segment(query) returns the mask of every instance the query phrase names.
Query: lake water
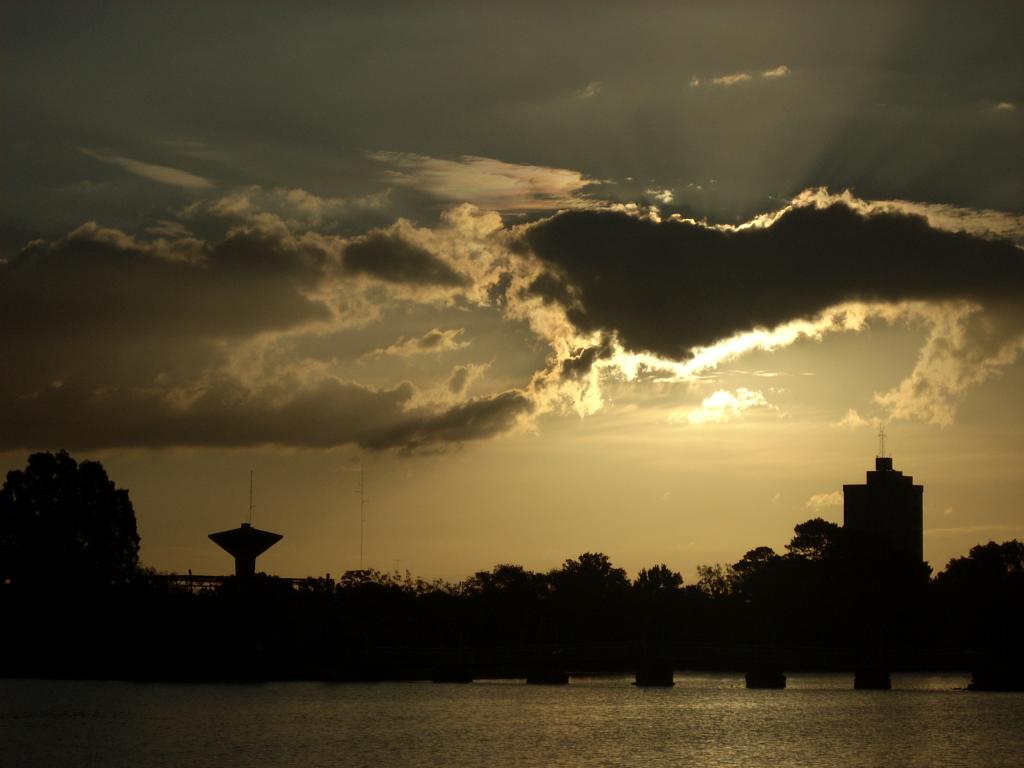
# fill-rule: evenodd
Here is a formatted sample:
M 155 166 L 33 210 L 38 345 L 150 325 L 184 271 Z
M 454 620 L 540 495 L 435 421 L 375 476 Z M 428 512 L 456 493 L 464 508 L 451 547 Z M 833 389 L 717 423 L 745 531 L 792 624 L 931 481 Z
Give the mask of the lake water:
M 109 682 L 0 680 L 0 764 L 6 768 L 64 767 L 149 768 L 368 766 L 871 766 L 1024 766 L 1024 694 L 965 692 L 965 675 L 893 675 L 893 691 L 853 691 L 851 675 L 791 675 L 786 691 L 746 690 L 741 676 L 677 673 L 674 689 L 639 689 L 627 678 L 574 678 L 569 686 L 547 687 L 500 681 L 467 684 L 399 683 L 359 684 L 277 683 L 254 685 L 174 685 Z

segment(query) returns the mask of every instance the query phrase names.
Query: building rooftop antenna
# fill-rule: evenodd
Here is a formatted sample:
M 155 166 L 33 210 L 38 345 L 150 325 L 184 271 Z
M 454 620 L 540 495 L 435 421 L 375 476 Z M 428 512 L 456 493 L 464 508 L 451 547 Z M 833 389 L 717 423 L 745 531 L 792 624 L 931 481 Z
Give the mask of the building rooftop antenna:
M 248 523 L 251 527 L 253 521 L 254 501 L 254 470 L 250 470 L 249 506 Z
M 878 457 L 881 458 L 887 457 L 885 445 L 885 429 L 883 424 L 879 424 L 879 429 L 878 435 L 879 441 L 879 448 Z

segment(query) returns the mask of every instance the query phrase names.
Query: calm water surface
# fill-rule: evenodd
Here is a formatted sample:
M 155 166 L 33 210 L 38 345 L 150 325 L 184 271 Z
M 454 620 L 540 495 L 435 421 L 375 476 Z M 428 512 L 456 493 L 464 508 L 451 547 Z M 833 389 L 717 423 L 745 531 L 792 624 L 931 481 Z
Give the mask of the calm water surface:
M 538 687 L 509 682 L 477 682 L 466 686 L 419 683 L 344 684 L 280 683 L 244 686 L 0 680 L 0 765 L 12 768 L 43 766 L 117 768 L 185 767 L 430 766 L 930 766 L 1024 766 L 1024 694 L 971 693 L 955 689 L 967 683 L 963 676 L 893 675 L 893 692 L 852 691 L 852 676 L 791 676 L 785 691 L 747 691 L 738 676 L 677 673 L 673 689 L 637 689 L 628 678 L 575 679 L 566 687 Z

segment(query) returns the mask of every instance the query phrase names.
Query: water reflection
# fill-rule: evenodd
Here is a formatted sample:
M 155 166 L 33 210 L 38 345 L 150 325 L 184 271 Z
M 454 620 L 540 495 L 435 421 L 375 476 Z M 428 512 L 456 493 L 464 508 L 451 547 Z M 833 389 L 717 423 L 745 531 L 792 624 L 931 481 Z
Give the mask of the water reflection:
M 981 694 L 958 691 L 968 680 L 962 675 L 893 675 L 893 691 L 853 691 L 849 675 L 790 675 L 788 690 L 745 690 L 742 676 L 678 673 L 674 689 L 642 689 L 631 685 L 632 678 L 574 678 L 569 686 L 541 687 L 503 681 L 481 681 L 466 685 L 419 683 L 344 684 L 290 683 L 243 686 L 193 685 L 146 685 L 106 682 L 0 681 L 0 764 L 25 766 L 89 766 L 145 768 L 152 766 L 389 766 L 721 766 L 728 765 L 817 766 L 1017 766 L 1024 757 L 1024 694 Z

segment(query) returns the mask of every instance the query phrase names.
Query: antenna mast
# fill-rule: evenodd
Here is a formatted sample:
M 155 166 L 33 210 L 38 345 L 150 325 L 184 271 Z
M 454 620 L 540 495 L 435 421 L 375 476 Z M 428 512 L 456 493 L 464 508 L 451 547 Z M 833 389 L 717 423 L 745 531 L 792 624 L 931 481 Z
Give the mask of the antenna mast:
M 361 461 L 360 466 L 360 479 L 358 491 L 360 498 L 360 552 L 359 569 L 364 570 L 364 539 L 365 517 L 365 507 L 367 500 L 365 497 L 365 476 L 364 467 Z
M 884 425 L 880 424 L 879 429 L 878 435 L 879 441 L 879 450 L 878 457 L 886 457 L 885 442 L 885 432 Z
M 253 520 L 254 500 L 254 471 L 250 470 L 249 506 L 248 524 L 251 525 Z

